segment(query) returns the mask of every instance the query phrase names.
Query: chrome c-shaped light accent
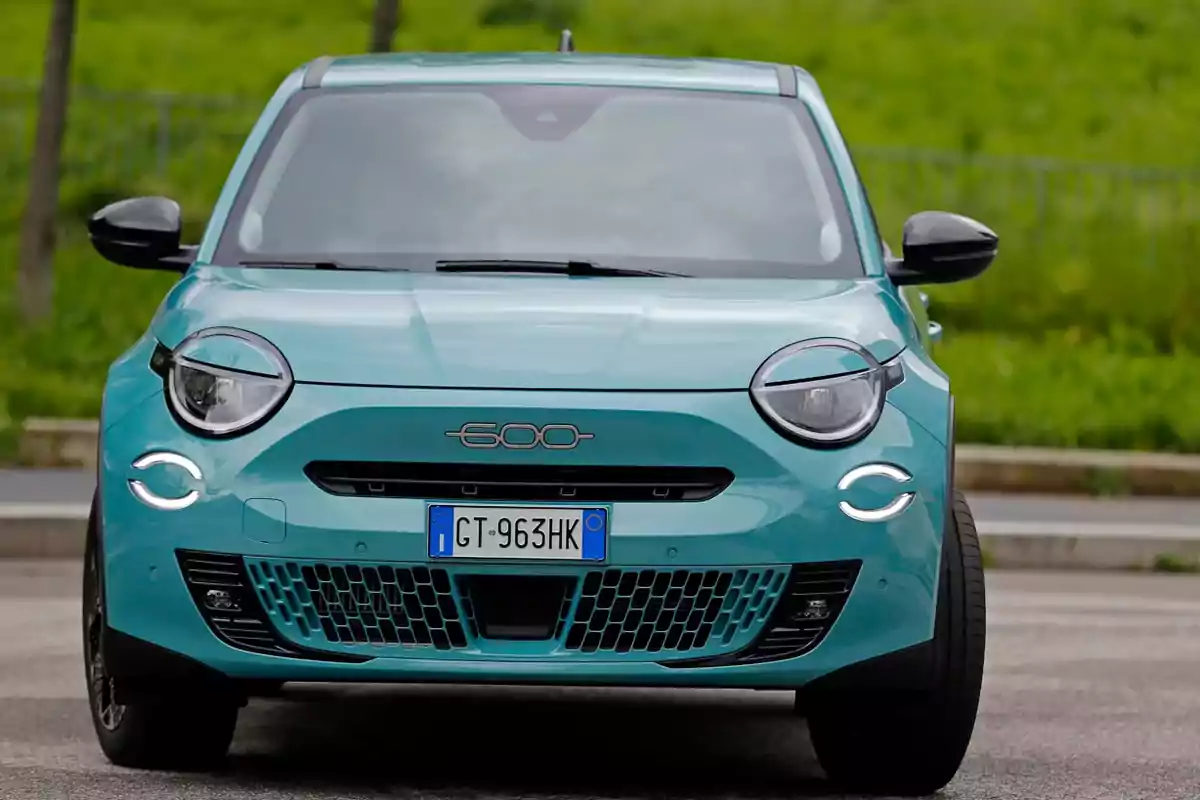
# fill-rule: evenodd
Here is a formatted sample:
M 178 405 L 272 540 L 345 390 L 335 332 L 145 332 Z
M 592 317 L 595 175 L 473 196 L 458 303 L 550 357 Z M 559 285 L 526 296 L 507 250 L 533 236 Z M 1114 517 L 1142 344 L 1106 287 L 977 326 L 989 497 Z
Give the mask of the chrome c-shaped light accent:
M 915 492 L 905 492 L 883 507 L 876 509 L 860 509 L 843 500 L 839 504 L 839 509 L 847 516 L 858 521 L 867 522 L 878 522 L 890 520 L 909 508 L 915 497 Z M 913 476 L 899 468 L 891 465 L 878 463 L 863 465 L 849 471 L 838 483 L 838 490 L 845 491 L 859 480 L 866 477 L 886 477 L 898 483 L 909 483 Z
M 154 508 L 171 511 L 184 509 L 193 504 L 199 497 L 199 490 L 192 489 L 182 496 L 175 498 L 162 497 L 154 493 L 140 480 L 130 479 L 128 482 L 132 493 L 141 501 Z M 182 468 L 196 481 L 202 480 L 202 472 L 194 462 L 179 454 L 168 452 L 152 452 L 142 456 L 131 464 L 134 469 L 142 470 L 161 464 L 169 464 Z

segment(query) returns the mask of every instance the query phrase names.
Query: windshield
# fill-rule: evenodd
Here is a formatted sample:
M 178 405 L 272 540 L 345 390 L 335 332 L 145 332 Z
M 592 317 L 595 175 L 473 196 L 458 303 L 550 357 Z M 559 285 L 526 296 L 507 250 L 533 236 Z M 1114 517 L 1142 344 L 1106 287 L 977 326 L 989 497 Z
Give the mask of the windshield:
M 275 124 L 242 187 L 216 252 L 216 264 L 275 259 L 320 260 L 432 271 L 438 261 L 452 259 L 585 260 L 609 266 L 652 267 L 703 277 L 843 277 L 863 274 L 843 196 L 807 107 L 793 99 L 742 94 L 617 88 L 506 85 L 495 86 L 326 89 L 297 93 Z

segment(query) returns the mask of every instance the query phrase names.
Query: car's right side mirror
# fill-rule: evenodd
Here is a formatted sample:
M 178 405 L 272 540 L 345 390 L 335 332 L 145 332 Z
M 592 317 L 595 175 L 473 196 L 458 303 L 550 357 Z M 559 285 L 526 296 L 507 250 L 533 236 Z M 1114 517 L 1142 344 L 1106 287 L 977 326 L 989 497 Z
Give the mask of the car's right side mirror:
M 970 279 L 979 275 L 992 263 L 998 251 L 998 236 L 982 223 L 960 215 L 941 211 L 925 211 L 911 216 L 905 223 L 903 234 L 903 259 L 888 259 L 887 271 L 890 278 L 898 285 L 949 283 Z

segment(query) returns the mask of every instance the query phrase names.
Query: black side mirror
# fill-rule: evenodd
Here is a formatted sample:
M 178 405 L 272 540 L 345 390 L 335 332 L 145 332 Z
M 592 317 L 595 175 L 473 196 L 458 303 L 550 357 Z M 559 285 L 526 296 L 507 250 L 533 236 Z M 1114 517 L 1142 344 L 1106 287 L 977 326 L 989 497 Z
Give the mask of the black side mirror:
M 180 246 L 182 221 L 179 203 L 164 197 L 137 197 L 109 204 L 94 214 L 88 222 L 89 237 L 95 250 L 106 259 L 114 263 L 135 268 L 185 272 L 194 260 L 195 248 Z
M 998 236 L 983 224 L 961 215 L 938 211 L 924 211 L 910 217 L 905 224 L 903 234 L 903 260 L 892 258 L 888 261 L 888 274 L 897 285 L 949 283 L 977 277 L 992 263 L 998 251 Z

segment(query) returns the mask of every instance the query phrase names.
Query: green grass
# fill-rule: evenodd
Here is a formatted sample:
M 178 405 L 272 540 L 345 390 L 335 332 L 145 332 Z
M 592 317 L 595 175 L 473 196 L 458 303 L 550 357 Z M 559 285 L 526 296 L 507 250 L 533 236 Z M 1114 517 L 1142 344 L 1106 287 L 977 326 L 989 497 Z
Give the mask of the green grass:
M 1185 574 L 1200 574 L 1200 558 L 1183 556 L 1171 553 L 1164 553 L 1156 556 L 1151 567 L 1152 571 L 1162 573 Z
M 1017 0 L 984 4 L 962 0 L 407 0 L 397 47 L 418 50 L 552 49 L 557 26 L 571 25 L 581 50 L 743 57 L 799 63 L 814 72 L 858 157 L 884 230 L 895 246 L 904 217 L 924 207 L 949 208 L 982 218 L 1002 234 L 1001 258 L 987 275 L 966 285 L 932 288 L 934 317 L 947 326 L 947 342 L 937 353 L 955 382 L 963 441 L 1200 451 L 1200 269 L 1200 173 L 1159 175 L 1030 165 L 1019 158 L 1037 156 L 1200 169 L 1200 150 L 1193 145 L 1200 101 L 1200 6 L 1169 0 Z M 58 255 L 55 315 L 36 331 L 19 329 L 13 295 L 13 264 L 32 116 L 32 94 L 0 87 L 0 430 L 27 415 L 94 415 L 106 365 L 140 333 L 171 280 L 103 264 L 79 241 L 82 218 L 108 199 L 133 193 L 163 192 L 182 200 L 195 235 L 258 108 L 288 70 L 318 54 L 361 51 L 366 42 L 371 0 L 195 0 L 176 4 L 137 0 L 80 0 L 74 78 L 77 85 L 117 91 L 173 91 L 243 98 L 231 104 L 175 106 L 164 130 L 153 106 L 76 92 L 62 192 L 64 244 Z M 5 7 L 0 43 L 5 56 L 0 78 L 37 81 L 50 0 L 24 0 Z M 926 148 L 962 154 L 947 166 L 896 149 Z
M 1030 338 L 1009 338 L 984 334 L 950 334 L 934 355 L 953 381 L 960 441 L 1024 445 L 1200 452 L 1200 354 L 1179 351 L 1167 357 L 1150 350 L 1123 349 L 1106 340 L 1084 341 L 1069 333 Z
M 996 559 L 994 553 L 985 547 L 981 547 L 981 565 L 985 570 L 989 570 L 995 568 Z
M 405 22 L 395 44 L 403 49 L 551 49 L 556 40 L 545 28 L 571 23 L 581 51 L 627 51 L 785 60 L 806 66 L 821 80 L 837 115 L 854 141 L 1117 161 L 1141 161 L 1150 153 L 1200 166 L 1200 154 L 1191 145 L 1200 108 L 1195 41 L 1200 29 L 1200 6 L 1175 0 L 1015 0 L 983 4 L 970 0 L 523 0 L 404 0 Z M 190 0 L 186 3 L 161 3 L 156 0 L 80 0 L 75 79 L 81 84 L 124 89 L 148 89 L 265 96 L 288 70 L 317 54 L 360 51 L 366 44 L 371 0 Z M 7 75 L 34 79 L 39 75 L 50 0 L 24 0 L 7 4 L 0 40 Z M 482 26 L 480 19 L 520 20 L 522 7 L 548 7 L 547 25 Z M 519 13 L 495 14 L 498 5 Z

